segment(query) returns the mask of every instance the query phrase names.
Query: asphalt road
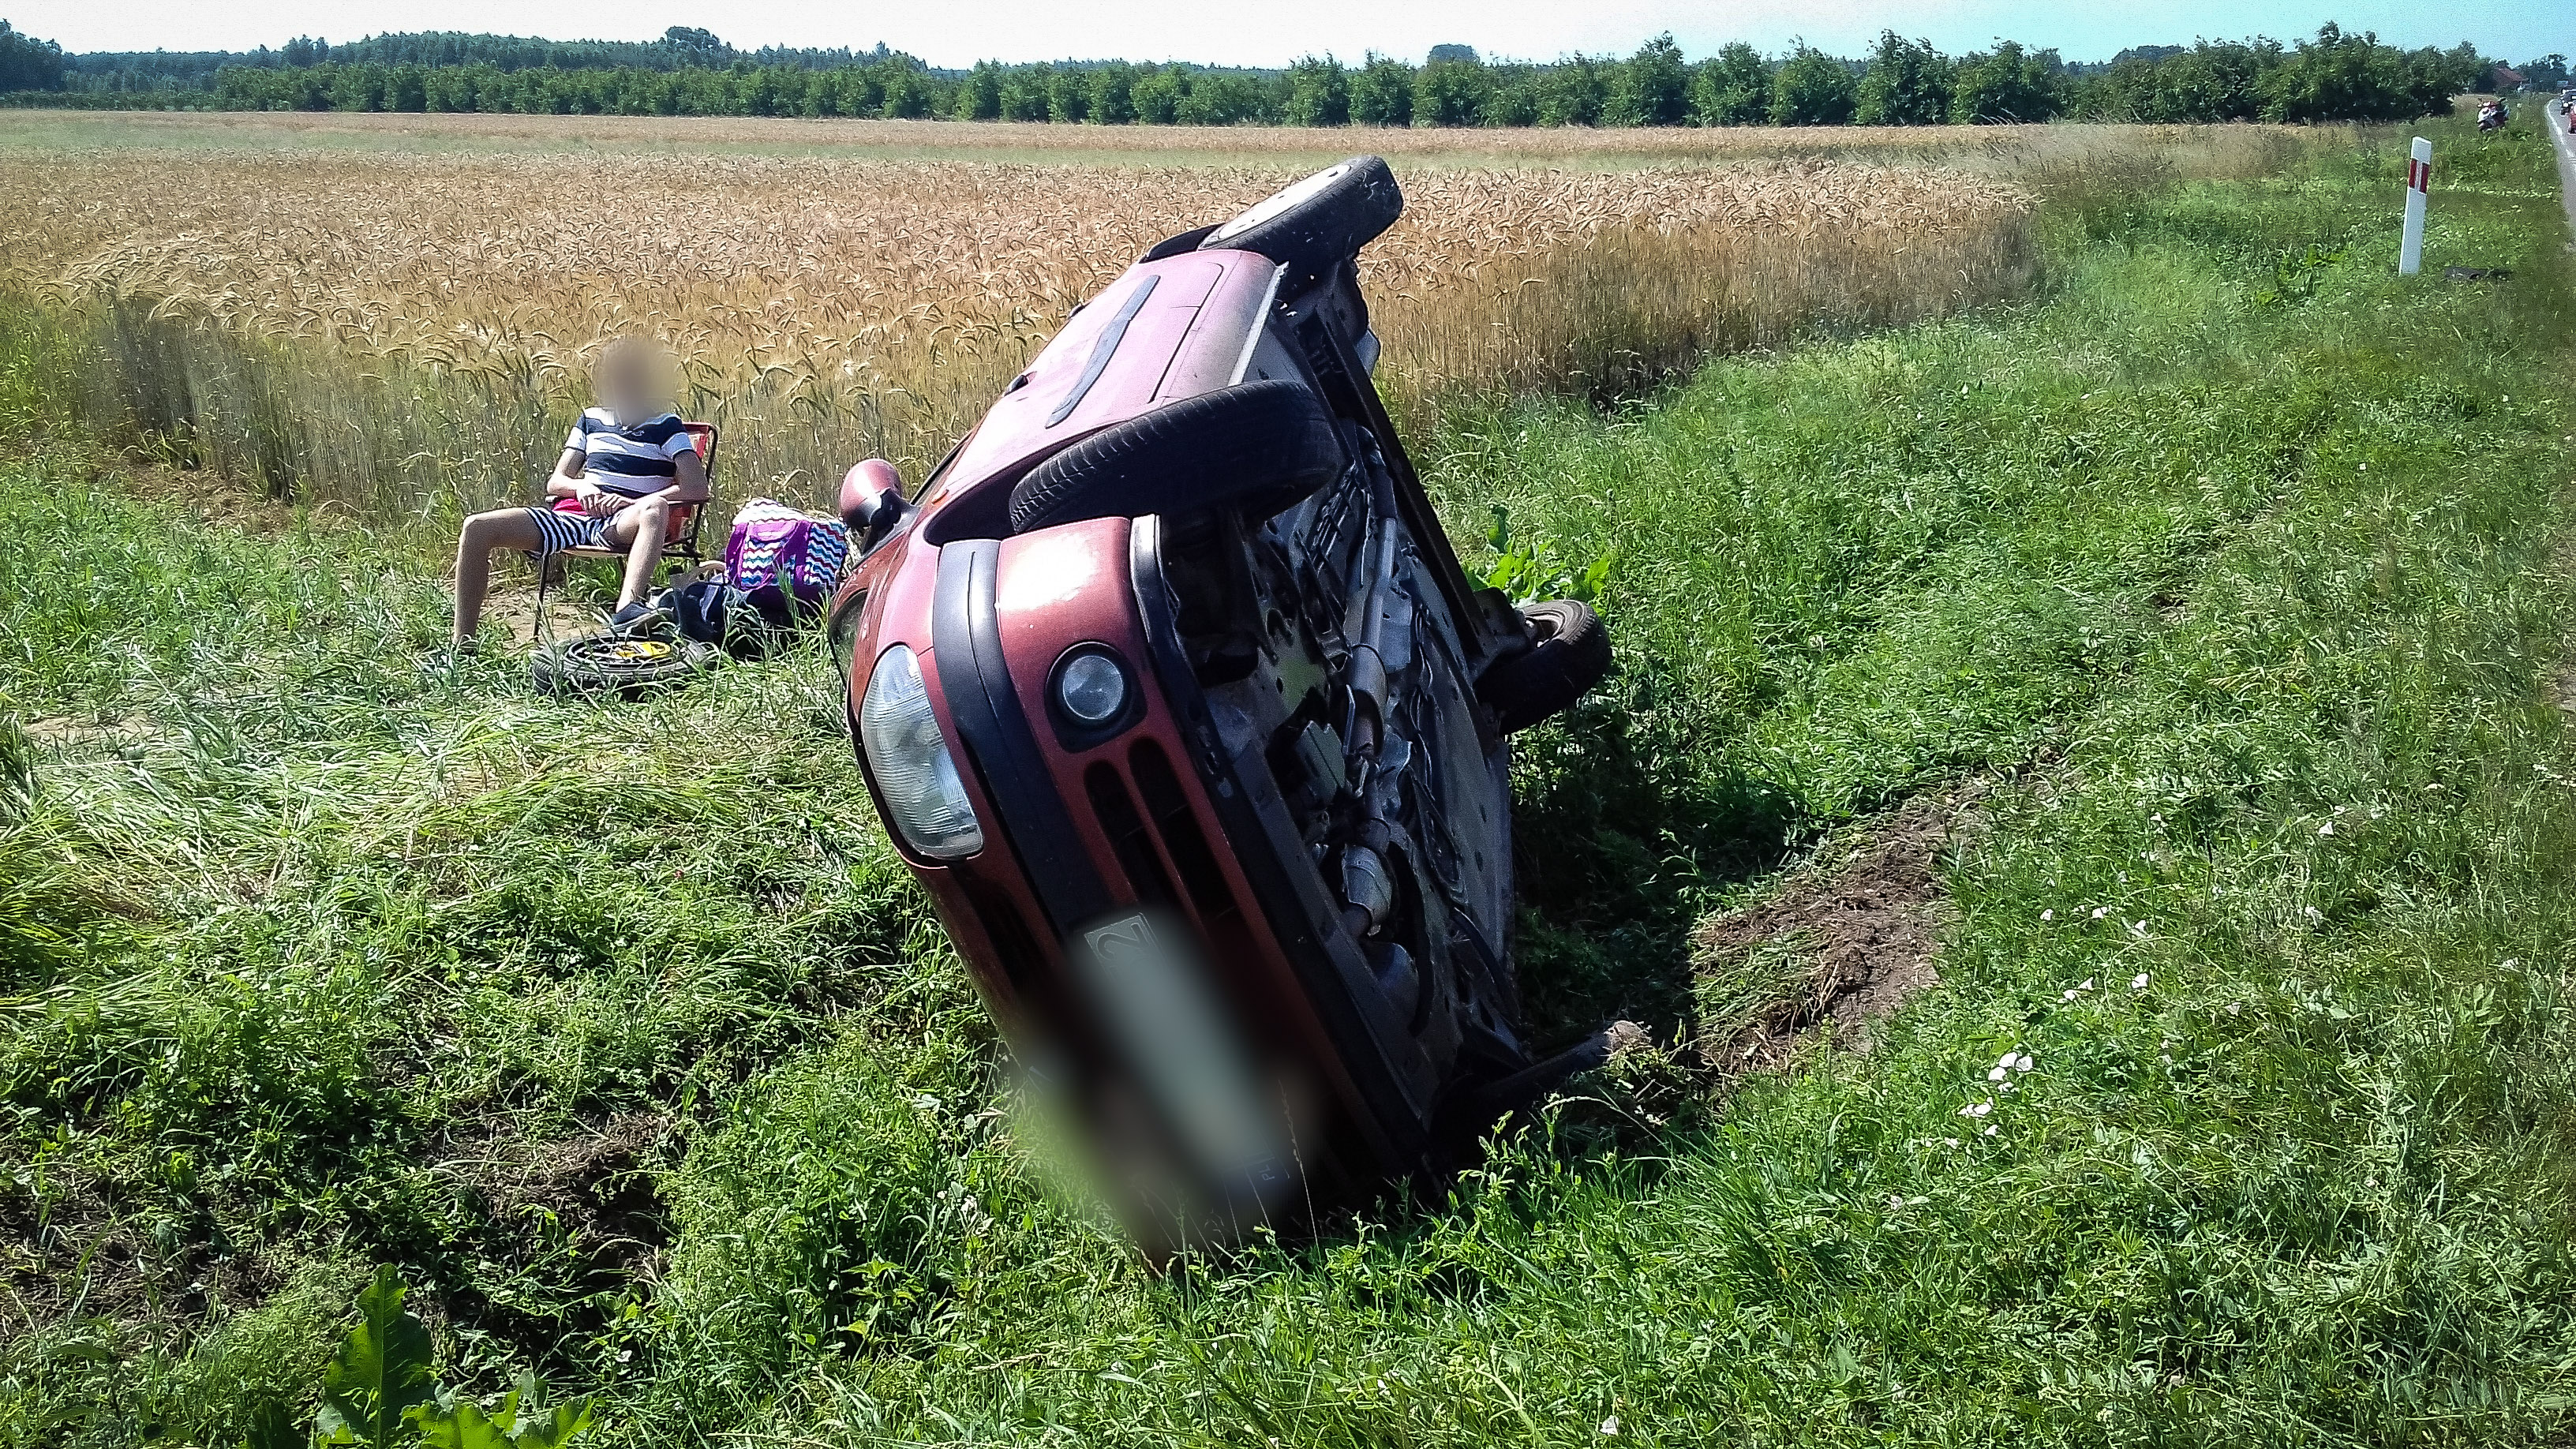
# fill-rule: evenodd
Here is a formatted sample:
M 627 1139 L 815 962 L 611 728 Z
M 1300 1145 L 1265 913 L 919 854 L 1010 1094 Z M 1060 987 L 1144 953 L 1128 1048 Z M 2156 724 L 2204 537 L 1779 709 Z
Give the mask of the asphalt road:
M 2557 113 L 2554 101 L 2543 102 L 2543 117 L 2548 132 L 2555 142 L 2558 166 L 2562 184 L 2562 202 L 2566 209 L 2572 231 L 2576 231 L 2576 137 L 2569 134 L 2567 128 L 2568 118 Z

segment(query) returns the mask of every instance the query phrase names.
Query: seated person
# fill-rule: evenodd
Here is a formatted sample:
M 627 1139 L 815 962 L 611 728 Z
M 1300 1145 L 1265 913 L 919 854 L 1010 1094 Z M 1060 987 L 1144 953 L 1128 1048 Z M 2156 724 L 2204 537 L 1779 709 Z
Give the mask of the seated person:
M 591 370 L 598 405 L 583 412 L 569 435 L 547 490 L 549 505 L 511 507 L 475 514 L 462 523 L 456 566 L 457 597 L 452 643 L 459 652 L 471 648 L 489 585 L 489 557 L 497 549 L 533 551 L 544 569 L 555 552 L 576 547 L 624 547 L 628 556 L 613 628 L 625 628 L 648 615 L 643 602 L 665 539 L 673 506 L 703 504 L 710 495 L 702 461 L 676 413 L 658 400 L 667 363 L 660 350 L 639 338 L 618 338 L 602 349 Z

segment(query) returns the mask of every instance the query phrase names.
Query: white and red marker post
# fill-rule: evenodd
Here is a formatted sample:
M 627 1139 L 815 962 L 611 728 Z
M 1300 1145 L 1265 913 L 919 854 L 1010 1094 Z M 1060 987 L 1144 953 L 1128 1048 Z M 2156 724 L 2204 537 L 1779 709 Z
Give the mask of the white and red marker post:
M 2416 275 L 2420 270 L 2432 155 L 2431 142 L 2422 136 L 2412 139 L 2406 177 L 2406 187 L 2399 267 L 2401 276 Z

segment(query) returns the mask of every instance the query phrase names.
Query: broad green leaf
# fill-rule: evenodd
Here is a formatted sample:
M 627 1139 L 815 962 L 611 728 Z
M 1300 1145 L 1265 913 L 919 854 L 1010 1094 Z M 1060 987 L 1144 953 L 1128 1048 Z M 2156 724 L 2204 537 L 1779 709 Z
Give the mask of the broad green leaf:
M 555 1406 L 545 1418 L 533 1423 L 521 1423 L 514 1441 L 515 1449 L 564 1449 L 595 1425 L 593 1400 L 585 1396 Z
M 592 1400 L 584 1396 L 549 1410 L 542 1405 L 542 1390 L 531 1375 L 523 1373 L 495 1411 L 488 1415 L 470 1400 L 424 1403 L 409 1411 L 426 1449 L 564 1449 L 595 1425 Z
M 407 1291 L 392 1265 L 384 1265 L 358 1300 L 360 1318 L 325 1374 L 323 1431 L 326 1443 L 352 1443 L 372 1449 L 395 1449 L 412 1438 L 405 1428 L 405 1412 L 430 1398 L 432 1344 L 426 1328 L 402 1306 Z
M 513 1449 L 517 1442 L 511 1435 L 517 1416 L 518 1393 L 514 1390 L 504 1398 L 496 1417 L 487 1415 L 469 1399 L 461 1399 L 445 1408 L 433 1403 L 416 1406 L 410 1416 L 419 1429 L 422 1443 L 429 1449 Z

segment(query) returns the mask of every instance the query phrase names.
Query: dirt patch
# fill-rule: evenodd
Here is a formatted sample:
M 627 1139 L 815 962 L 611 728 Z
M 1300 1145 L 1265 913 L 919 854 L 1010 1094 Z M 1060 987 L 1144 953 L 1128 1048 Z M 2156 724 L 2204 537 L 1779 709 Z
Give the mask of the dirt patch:
M 188 1222 L 179 1234 L 159 1233 L 119 1202 L 111 1186 L 93 1178 L 61 1190 L 41 1209 L 23 1188 L 0 1193 L 0 1319 L 40 1328 L 100 1316 L 134 1324 L 201 1321 L 258 1306 L 285 1282 L 290 1255 L 272 1246 L 218 1247 L 222 1235 L 207 1221 Z M 181 1241 L 175 1251 L 155 1245 L 173 1235 Z
M 539 611 L 533 574 L 530 570 L 530 580 L 525 585 L 494 589 L 487 597 L 483 615 L 485 624 L 500 626 L 514 645 L 529 644 L 539 637 Z M 547 627 L 555 637 L 566 638 L 591 633 L 603 627 L 599 609 L 571 598 L 558 586 L 545 598 L 544 611 Z
M 1795 989 L 1751 1021 L 1704 1034 L 1698 1047 L 1705 1064 L 1728 1075 L 1778 1066 L 1829 1022 L 1838 1043 L 1864 1053 L 1870 1048 L 1869 1027 L 1939 981 L 1934 962 L 1942 923 L 1942 894 L 1938 866 L 1943 852 L 1975 828 L 1976 806 L 1990 783 L 1979 778 L 1909 799 L 1850 845 L 1831 851 L 1797 869 L 1771 899 L 1705 920 L 1693 933 L 1693 972 L 1703 977 L 1740 966 L 1765 947 L 1783 946 L 1808 959 Z
M 73 747 L 111 736 L 117 732 L 118 720 L 72 715 L 40 716 L 25 719 L 20 726 L 28 740 L 38 744 L 59 747 Z
M 650 1113 L 627 1113 L 561 1138 L 538 1140 L 502 1138 L 479 1143 L 477 1155 L 452 1158 L 440 1165 L 483 1196 L 495 1223 L 508 1230 L 533 1216 L 549 1219 L 562 1230 L 573 1249 L 595 1269 L 636 1271 L 649 1277 L 668 1234 L 653 1181 L 653 1168 L 673 1125 L 668 1117 Z

